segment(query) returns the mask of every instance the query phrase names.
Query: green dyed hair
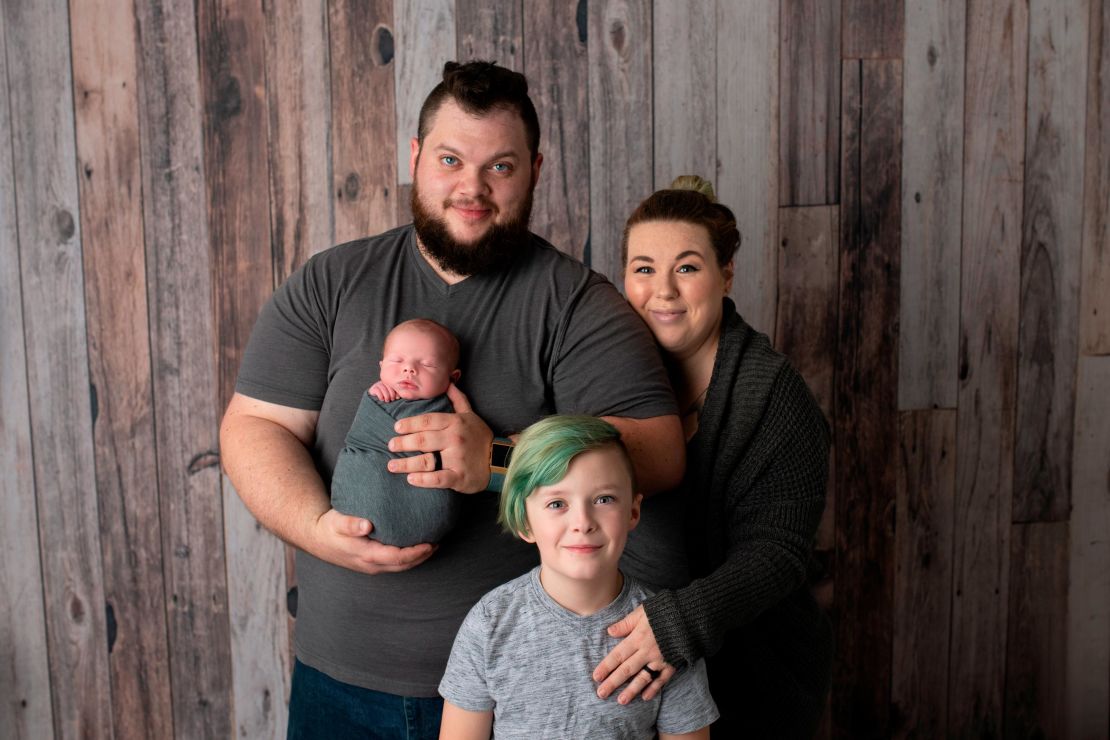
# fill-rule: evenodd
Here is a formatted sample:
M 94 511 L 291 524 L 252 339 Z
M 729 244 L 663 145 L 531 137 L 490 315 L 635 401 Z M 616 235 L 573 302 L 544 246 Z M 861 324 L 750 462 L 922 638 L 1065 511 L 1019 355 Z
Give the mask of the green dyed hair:
M 524 431 L 515 447 L 502 489 L 498 521 L 506 531 L 517 536 L 530 534 L 524 502 L 537 488 L 557 483 L 565 477 L 572 460 L 581 453 L 608 448 L 618 449 L 628 470 L 633 490 L 635 490 L 635 478 L 630 458 L 617 429 L 609 423 L 599 418 L 581 415 L 554 415 L 535 423 Z

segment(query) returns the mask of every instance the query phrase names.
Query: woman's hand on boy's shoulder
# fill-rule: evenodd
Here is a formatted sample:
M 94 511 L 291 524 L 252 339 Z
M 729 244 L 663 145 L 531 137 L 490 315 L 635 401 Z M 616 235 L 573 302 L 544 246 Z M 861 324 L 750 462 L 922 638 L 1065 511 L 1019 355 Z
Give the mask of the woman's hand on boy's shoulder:
M 676 672 L 676 668 L 665 661 L 654 635 L 642 604 L 608 628 L 608 635 L 623 638 L 596 667 L 592 675 L 595 682 L 599 682 L 598 696 L 604 699 L 623 685 L 627 684 L 618 697 L 618 703 L 627 704 L 639 694 L 646 701 L 653 699 Z

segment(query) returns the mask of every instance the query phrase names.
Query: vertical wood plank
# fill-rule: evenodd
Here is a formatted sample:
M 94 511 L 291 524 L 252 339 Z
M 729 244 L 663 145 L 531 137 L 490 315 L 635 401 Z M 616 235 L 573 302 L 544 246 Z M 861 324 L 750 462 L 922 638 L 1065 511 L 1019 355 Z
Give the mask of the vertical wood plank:
M 959 737 L 1001 734 L 1009 564 L 1015 413 L 1016 357 L 1022 189 L 1022 151 L 1025 105 L 1027 10 L 1024 0 L 975 0 L 968 4 L 965 91 L 963 241 L 961 259 L 961 327 L 958 402 L 957 477 L 949 699 L 949 732 Z
M 893 644 L 892 716 L 890 734 L 900 737 L 937 738 L 946 735 L 949 624 L 951 600 L 954 500 L 956 469 L 956 410 L 914 411 L 900 414 L 899 437 L 900 442 L 896 514 L 896 554 Z
M 963 124 L 966 3 L 956 0 L 912 0 L 906 3 L 903 176 L 902 285 L 900 308 L 899 409 L 955 408 L 957 399 L 959 320 L 960 251 L 963 153 Z
M 89 378 L 76 161 L 68 13 L 63 0 L 51 2 L 4 3 L 7 57 L 18 62 L 8 68 L 14 184 L 17 214 L 32 441 L 50 670 L 55 733 L 61 737 L 112 736 L 112 724 L 104 593 L 96 494 L 95 466 L 92 439 L 95 400 Z
M 1067 729 L 1060 736 L 1079 738 L 1107 738 L 1110 731 L 1110 563 L 1110 414 L 1106 414 L 1106 399 L 1110 398 L 1110 357 L 1081 357 L 1078 364 L 1072 503 L 1068 568 L 1066 672 L 1066 705 Z
M 51 680 L 48 662 L 43 583 L 38 534 L 25 345 L 16 200 L 13 167 L 12 124 L 8 87 L 6 13 L 0 8 L 0 328 L 0 443 L 0 523 L 0 608 L 0 697 L 0 733 L 20 740 L 45 737 L 52 735 Z
M 1083 0 L 1030 0 L 1029 56 L 1025 164 L 1024 220 L 1022 245 L 1013 521 L 1067 521 L 1070 503 L 1075 370 L 1078 341 L 1077 326 L 1082 227 L 1087 40 L 1088 3 Z
M 590 126 L 587 105 L 587 39 L 588 25 L 587 2 L 580 0 L 574 5 L 556 0 L 538 0 L 525 4 L 523 21 L 525 42 L 524 69 L 529 82 L 529 93 L 536 107 L 542 133 L 540 148 L 544 158 L 539 184 L 536 190 L 531 230 L 546 239 L 559 249 L 579 259 L 586 258 L 590 224 L 589 165 L 589 137 L 580 134 Z
M 780 206 L 824 205 L 839 202 L 840 82 L 840 0 L 781 0 L 781 36 L 779 97 L 779 179 L 778 196 Z
M 1007 737 L 1065 737 L 1065 681 L 1068 572 L 1069 524 L 1065 522 L 1015 524 L 1012 535 L 1009 618 L 1006 662 L 1005 733 Z
M 1079 326 L 1081 351 L 1090 355 L 1110 355 L 1110 3 L 1103 1 L 1090 3 L 1090 27 L 1085 158 L 1086 162 L 1082 272 L 1081 307 Z
M 107 612 L 109 621 L 108 648 L 115 733 L 118 738 L 169 737 L 173 734 L 161 533 L 156 460 L 142 214 L 135 18 L 130 1 L 105 0 L 73 4 L 70 20 L 79 31 L 72 35 L 76 128 L 91 380 L 97 395 L 99 413 L 93 433 Z
M 394 226 L 397 218 L 396 202 L 397 192 L 394 71 L 393 0 L 329 0 L 329 26 L 332 109 L 332 185 L 335 202 L 335 239 L 341 242 L 379 233 Z
M 903 53 L 904 3 L 887 0 L 842 0 L 843 26 L 843 58 L 848 59 L 901 59 Z
M 523 15 L 522 0 L 456 0 L 457 47 L 460 61 L 479 60 L 494 61 L 504 67 L 523 72 Z
M 652 25 L 654 57 L 653 63 L 654 135 L 654 189 L 666 188 L 676 176 L 690 174 L 711 178 L 716 171 L 717 114 L 715 96 L 704 91 L 716 89 L 716 7 L 710 3 L 683 4 L 654 0 Z
M 844 62 L 843 91 L 839 326 L 837 350 L 839 358 L 836 385 L 836 589 L 852 597 L 836 600 L 838 663 L 834 666 L 833 713 L 838 734 L 882 735 L 888 726 L 891 671 L 894 542 L 892 524 L 897 472 L 896 360 L 901 188 L 901 62 L 882 61 Z
M 456 60 L 455 0 L 396 0 L 394 4 L 395 34 L 395 62 L 394 67 L 396 98 L 396 136 L 397 176 L 399 185 L 411 185 L 412 177 L 409 169 L 410 155 L 410 140 L 416 136 L 419 111 L 425 98 L 435 85 L 441 81 L 444 62 Z
M 755 0 L 721 0 L 717 5 L 716 115 L 717 147 L 716 187 L 719 200 L 731 207 L 737 218 L 742 237 L 742 246 L 735 258 L 735 276 L 731 293 L 742 316 L 757 330 L 770 334 L 775 328 L 778 250 L 776 246 L 778 209 L 777 104 L 778 78 L 779 4 Z
M 620 250 L 624 224 L 638 203 L 651 193 L 653 178 L 652 153 L 651 9 L 650 0 L 607 0 L 589 5 L 589 71 L 590 266 L 605 275 L 617 286 L 623 286 L 623 267 Z

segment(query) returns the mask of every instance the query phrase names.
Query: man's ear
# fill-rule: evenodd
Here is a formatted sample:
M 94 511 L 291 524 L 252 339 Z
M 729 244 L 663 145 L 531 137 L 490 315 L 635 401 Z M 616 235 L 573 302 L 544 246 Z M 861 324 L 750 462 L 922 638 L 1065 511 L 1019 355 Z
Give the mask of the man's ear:
M 461 376 L 461 370 L 455 369 L 450 375 L 451 381 L 457 383 Z
M 420 153 L 420 143 L 418 138 L 413 137 L 410 142 L 410 177 L 414 177 L 417 163 Z
M 641 506 L 643 498 L 643 494 L 636 493 L 633 498 L 631 509 L 631 516 L 629 530 L 630 531 L 637 526 L 641 516 Z
M 543 161 L 543 157 L 542 153 L 537 153 L 534 161 L 532 165 L 532 187 L 535 187 L 538 181 Z

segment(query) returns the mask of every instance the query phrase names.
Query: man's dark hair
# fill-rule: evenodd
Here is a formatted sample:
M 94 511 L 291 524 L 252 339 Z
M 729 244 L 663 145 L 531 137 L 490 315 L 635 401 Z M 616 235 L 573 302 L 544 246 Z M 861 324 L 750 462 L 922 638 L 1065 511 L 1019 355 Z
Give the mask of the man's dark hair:
M 418 140 L 421 147 L 437 113 L 446 98 L 451 98 L 465 112 L 473 115 L 484 114 L 499 108 L 515 111 L 522 119 L 531 156 L 534 161 L 539 149 L 540 129 L 535 107 L 528 95 L 528 83 L 524 75 L 487 61 L 472 61 L 467 63 L 447 62 L 444 67 L 442 80 L 431 92 L 423 103 L 418 120 Z

